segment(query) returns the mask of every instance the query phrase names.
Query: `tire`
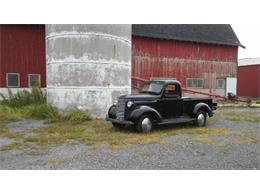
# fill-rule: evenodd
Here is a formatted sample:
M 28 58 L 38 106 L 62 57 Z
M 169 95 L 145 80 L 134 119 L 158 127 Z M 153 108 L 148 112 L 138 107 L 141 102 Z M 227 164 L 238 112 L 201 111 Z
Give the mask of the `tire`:
M 137 130 L 140 132 L 145 133 L 149 133 L 153 130 L 154 126 L 153 122 L 152 117 L 148 115 L 143 115 L 145 116 L 141 116 L 137 124 Z
M 203 111 L 199 110 L 196 115 L 196 118 L 194 122 L 196 126 L 197 126 L 201 127 L 206 125 L 207 119 L 207 114 Z

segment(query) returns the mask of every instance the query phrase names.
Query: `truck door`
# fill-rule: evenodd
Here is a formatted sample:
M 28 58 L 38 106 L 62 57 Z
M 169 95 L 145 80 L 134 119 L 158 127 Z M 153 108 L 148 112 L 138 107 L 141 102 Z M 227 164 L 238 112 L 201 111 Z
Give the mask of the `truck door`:
M 157 108 L 162 116 L 165 118 L 169 118 L 178 117 L 182 115 L 183 111 L 183 101 L 181 97 L 180 86 L 176 84 L 168 84 L 165 88 L 163 93 L 161 99 L 158 100 L 158 108 Z

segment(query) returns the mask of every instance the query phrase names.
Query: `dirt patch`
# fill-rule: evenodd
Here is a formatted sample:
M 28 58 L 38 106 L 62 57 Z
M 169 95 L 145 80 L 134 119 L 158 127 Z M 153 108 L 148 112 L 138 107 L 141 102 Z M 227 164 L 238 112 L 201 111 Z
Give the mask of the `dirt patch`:
M 0 148 L 3 147 L 7 146 L 13 143 L 15 141 L 13 139 L 4 137 L 0 137 Z
M 29 131 L 34 128 L 46 127 L 48 125 L 46 125 L 44 120 L 31 120 L 27 119 L 29 120 L 23 120 L 15 122 L 11 122 L 7 123 L 7 127 L 10 132 L 20 132 L 25 134 L 28 133 L 32 133 L 30 132 Z

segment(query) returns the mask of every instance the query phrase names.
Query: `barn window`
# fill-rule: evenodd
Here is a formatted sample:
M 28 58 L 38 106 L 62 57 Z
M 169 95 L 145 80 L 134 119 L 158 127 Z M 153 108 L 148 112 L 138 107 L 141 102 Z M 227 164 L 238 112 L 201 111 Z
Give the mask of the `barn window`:
M 36 86 L 38 86 L 38 88 L 41 84 L 40 79 L 40 75 L 38 74 L 29 74 L 29 80 L 28 78 L 29 83 L 29 87 Z
M 203 79 L 189 78 L 188 80 L 187 78 L 186 86 L 190 88 L 203 88 Z
M 225 87 L 225 79 L 217 79 L 217 88 L 224 89 Z
M 6 76 L 7 82 L 7 87 L 20 87 L 20 74 L 16 73 L 7 73 L 7 78 Z

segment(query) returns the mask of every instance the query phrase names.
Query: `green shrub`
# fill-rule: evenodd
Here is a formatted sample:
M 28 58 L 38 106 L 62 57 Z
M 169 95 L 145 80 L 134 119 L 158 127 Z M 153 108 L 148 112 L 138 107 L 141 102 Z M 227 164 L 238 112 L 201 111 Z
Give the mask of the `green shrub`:
M 20 110 L 12 107 L 10 107 L 6 105 L 1 105 L 0 103 L 0 121 L 10 121 L 19 120 L 25 117 L 24 116 L 21 112 L 18 111 Z
M 46 102 L 46 98 L 43 93 L 41 89 L 38 87 L 32 87 L 31 96 L 31 97 L 33 101 L 33 103 L 41 104 Z
M 68 121 L 78 123 L 91 120 L 91 116 L 89 113 L 76 109 L 70 110 L 66 112 L 59 113 L 58 109 L 50 104 L 46 103 L 46 99 L 43 94 L 39 87 L 33 87 L 31 92 L 25 90 L 17 92 L 16 94 L 13 94 L 11 90 L 8 90 L 8 96 L 3 96 L 5 95 L 1 94 L 2 99 L 0 102 L 0 120 L 18 120 L 26 118 L 46 119 L 52 121 Z
M 68 121 L 78 123 L 86 121 L 90 121 L 91 119 L 91 115 L 88 113 L 78 109 L 74 109 L 69 111 L 64 114 L 63 119 L 64 121 Z
M 1 94 L 0 95 L 2 99 L 0 102 L 1 104 L 10 106 L 11 107 L 15 107 L 17 108 L 22 107 L 27 105 L 38 104 L 42 104 L 46 102 L 46 99 L 43 94 L 40 88 L 38 87 L 32 87 L 32 91 L 30 92 L 26 90 L 20 91 L 18 91 L 15 95 L 9 88 L 8 91 L 8 96 Z
M 46 119 L 52 121 L 57 121 L 61 119 L 61 116 L 57 108 L 52 106 L 52 105 L 45 103 L 43 104 L 36 104 L 27 106 L 19 107 L 21 108 L 6 106 L 8 105 L 0 105 L 0 121 L 4 121 L 17 120 L 32 118 L 39 119 Z
M 45 103 L 43 104 L 38 104 L 27 106 L 23 108 L 27 114 L 28 115 L 29 115 L 33 118 L 44 119 L 48 119 L 53 121 L 57 121 L 61 118 L 57 108 L 53 106 L 50 104 Z

